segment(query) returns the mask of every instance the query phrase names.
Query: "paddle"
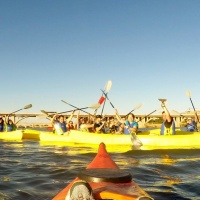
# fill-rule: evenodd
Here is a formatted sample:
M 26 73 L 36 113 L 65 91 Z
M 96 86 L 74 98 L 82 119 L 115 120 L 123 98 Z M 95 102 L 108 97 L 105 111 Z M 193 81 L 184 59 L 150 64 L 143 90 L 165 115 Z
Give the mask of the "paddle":
M 199 123 L 199 119 L 196 111 L 192 100 L 191 97 L 191 93 L 188 89 L 188 91 L 186 91 L 186 95 L 188 96 L 193 107 L 193 109 L 197 119 L 197 123 L 198 123 Z M 198 131 L 197 125 L 196 123 L 196 130 Z
M 20 109 L 13 112 L 9 114 L 8 115 L 8 116 L 15 113 L 24 109 L 28 109 L 32 107 L 32 104 L 29 104 Z
M 104 92 L 105 94 L 109 94 L 108 93 L 110 90 L 112 85 L 112 81 L 109 80 L 107 83 L 106 87 L 105 87 Z M 104 99 L 103 105 L 101 113 L 102 116 L 104 108 L 106 100 L 107 99 Z M 102 95 L 103 97 L 103 92 Z
M 99 103 L 91 105 L 91 106 L 86 107 L 82 109 L 70 104 L 67 102 L 63 100 L 61 100 L 62 102 L 71 106 L 72 107 L 77 108 L 75 109 L 80 110 L 86 113 L 92 115 L 90 113 L 83 110 L 84 109 L 90 108 L 93 109 L 97 109 L 101 106 L 100 105 Z
M 137 122 L 139 122 L 143 120 L 145 118 L 149 116 L 155 112 L 161 109 L 160 107 L 158 108 L 146 115 Z
M 137 105 L 132 109 L 134 110 L 131 110 L 128 114 L 127 113 L 125 117 L 129 115 L 131 113 L 137 109 L 139 109 L 142 105 L 143 104 L 139 104 Z
M 107 95 L 110 90 L 112 86 L 112 82 L 110 79 L 106 84 L 104 90 L 104 91 Z M 103 102 L 102 112 L 101 110 L 101 115 L 102 115 L 104 108 L 105 104 L 105 100 L 106 100 L 103 95 L 103 92 L 98 102 L 99 104 L 100 102 L 100 106 Z M 97 112 L 97 108 L 94 112 L 95 114 Z
M 101 89 L 101 90 L 106 98 L 109 102 L 112 107 L 116 110 L 116 109 L 112 103 L 111 103 L 110 99 L 109 99 L 107 94 Z
M 95 109 L 99 107 L 99 104 L 93 104 L 93 105 L 86 107 L 82 108 L 78 108 L 71 110 L 61 112 L 57 113 L 56 112 L 52 113 L 51 112 L 51 116 L 53 114 L 61 114 L 70 112 L 74 111 L 79 110 L 90 108 Z M 48 112 L 44 110 L 41 110 L 42 113 L 48 116 L 50 116 Z
M 176 113 L 180 116 L 183 117 L 187 117 L 183 115 L 177 111 L 173 110 L 172 111 Z

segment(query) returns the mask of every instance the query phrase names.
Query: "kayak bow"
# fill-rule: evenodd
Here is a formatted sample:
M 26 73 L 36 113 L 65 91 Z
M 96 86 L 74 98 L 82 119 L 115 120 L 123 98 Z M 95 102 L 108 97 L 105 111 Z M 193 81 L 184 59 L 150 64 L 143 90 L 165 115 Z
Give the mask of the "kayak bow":
M 107 152 L 106 147 L 104 143 L 100 143 L 98 152 L 92 162 L 88 165 L 86 169 L 82 170 L 74 180 L 65 188 L 54 197 L 53 200 L 65 200 L 65 199 L 70 188 L 74 182 L 80 179 L 88 182 L 92 188 L 95 200 L 101 200 L 105 199 L 114 200 L 154 200 L 149 195 L 132 180 L 131 174 L 125 171 L 120 169 Z

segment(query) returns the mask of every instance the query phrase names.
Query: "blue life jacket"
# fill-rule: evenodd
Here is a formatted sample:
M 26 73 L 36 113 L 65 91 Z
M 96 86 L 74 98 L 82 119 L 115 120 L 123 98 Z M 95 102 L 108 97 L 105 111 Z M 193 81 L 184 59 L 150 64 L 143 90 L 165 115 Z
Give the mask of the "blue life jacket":
M 6 127 L 6 131 L 9 132 L 13 131 L 13 125 L 7 124 Z
M 0 123 L 0 132 L 3 132 L 4 128 L 4 123 Z
M 190 122 L 192 123 L 187 124 L 187 131 L 192 132 L 196 131 L 196 122 L 194 121 Z
M 128 126 L 132 128 L 136 126 L 137 127 L 138 127 L 138 123 L 134 121 L 130 123 L 128 120 L 125 122 L 126 127 L 127 126 Z M 130 134 L 131 131 L 128 129 L 124 127 L 124 134 Z
M 54 126 L 55 130 L 55 131 L 58 135 L 62 135 L 64 132 L 68 132 L 67 131 L 66 123 L 65 122 L 61 123 L 62 122 L 56 122 Z
M 175 133 L 175 124 L 173 119 L 171 122 L 170 128 L 169 126 L 168 129 L 165 125 L 165 123 L 168 121 L 164 121 L 162 124 L 160 134 L 163 135 L 174 135 Z

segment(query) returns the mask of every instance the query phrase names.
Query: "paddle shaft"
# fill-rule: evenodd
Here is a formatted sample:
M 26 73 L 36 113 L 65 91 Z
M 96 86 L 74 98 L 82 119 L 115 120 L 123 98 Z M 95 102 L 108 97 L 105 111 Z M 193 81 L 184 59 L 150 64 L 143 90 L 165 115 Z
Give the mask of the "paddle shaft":
M 24 108 L 17 110 L 9 114 L 8 115 L 8 116 L 15 113 L 24 109 Z
M 197 114 L 192 100 L 190 96 L 189 99 L 190 97 L 190 101 L 193 107 L 193 109 L 195 113 L 197 120 L 196 127 L 196 129 L 198 132 L 197 123 L 199 123 L 199 119 Z
M 82 109 L 72 105 L 68 103 L 66 103 L 72 107 L 77 108 L 75 109 L 80 110 L 86 113 L 92 115 L 90 113 L 83 110 L 83 107 Z
M 106 100 L 106 98 L 103 103 L 101 114 L 102 116 L 104 108 Z M 106 92 L 106 94 L 107 94 L 107 93 Z
M 133 110 L 132 110 L 127 114 L 126 114 L 125 118 L 127 116 L 135 110 L 134 108 Z
M 77 108 L 73 110 L 65 111 L 57 113 L 59 114 L 66 113 L 79 110 L 86 109 L 90 107 L 85 107 L 83 108 Z
M 158 110 L 155 110 L 153 111 L 139 120 L 138 122 L 149 116 Z
M 105 96 L 106 98 L 109 102 L 111 106 L 115 109 L 114 105 L 112 104 L 107 95 L 103 90 L 101 90 Z

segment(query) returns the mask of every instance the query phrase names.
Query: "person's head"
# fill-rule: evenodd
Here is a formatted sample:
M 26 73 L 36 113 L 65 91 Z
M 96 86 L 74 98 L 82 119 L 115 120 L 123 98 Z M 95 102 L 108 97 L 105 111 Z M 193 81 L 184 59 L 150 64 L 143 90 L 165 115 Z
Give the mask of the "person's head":
M 79 124 L 85 124 L 86 122 L 85 123 L 85 118 L 81 117 L 79 119 Z
M 63 123 L 64 121 L 64 116 L 62 115 L 61 114 L 58 118 L 59 122 Z
M 0 117 L 0 123 L 3 123 L 4 121 L 2 117 Z
M 73 126 L 73 121 L 70 121 L 68 122 L 70 126 Z
M 9 118 L 8 123 L 9 125 L 13 125 L 13 121 L 10 119 Z
M 129 114 L 127 119 L 129 120 L 127 121 L 133 122 L 135 118 L 135 115 L 131 113 Z
M 162 113 L 162 117 L 165 122 L 166 119 L 166 114 L 164 110 Z
M 101 115 L 97 115 L 96 117 L 96 121 L 99 122 L 101 121 L 102 117 Z

